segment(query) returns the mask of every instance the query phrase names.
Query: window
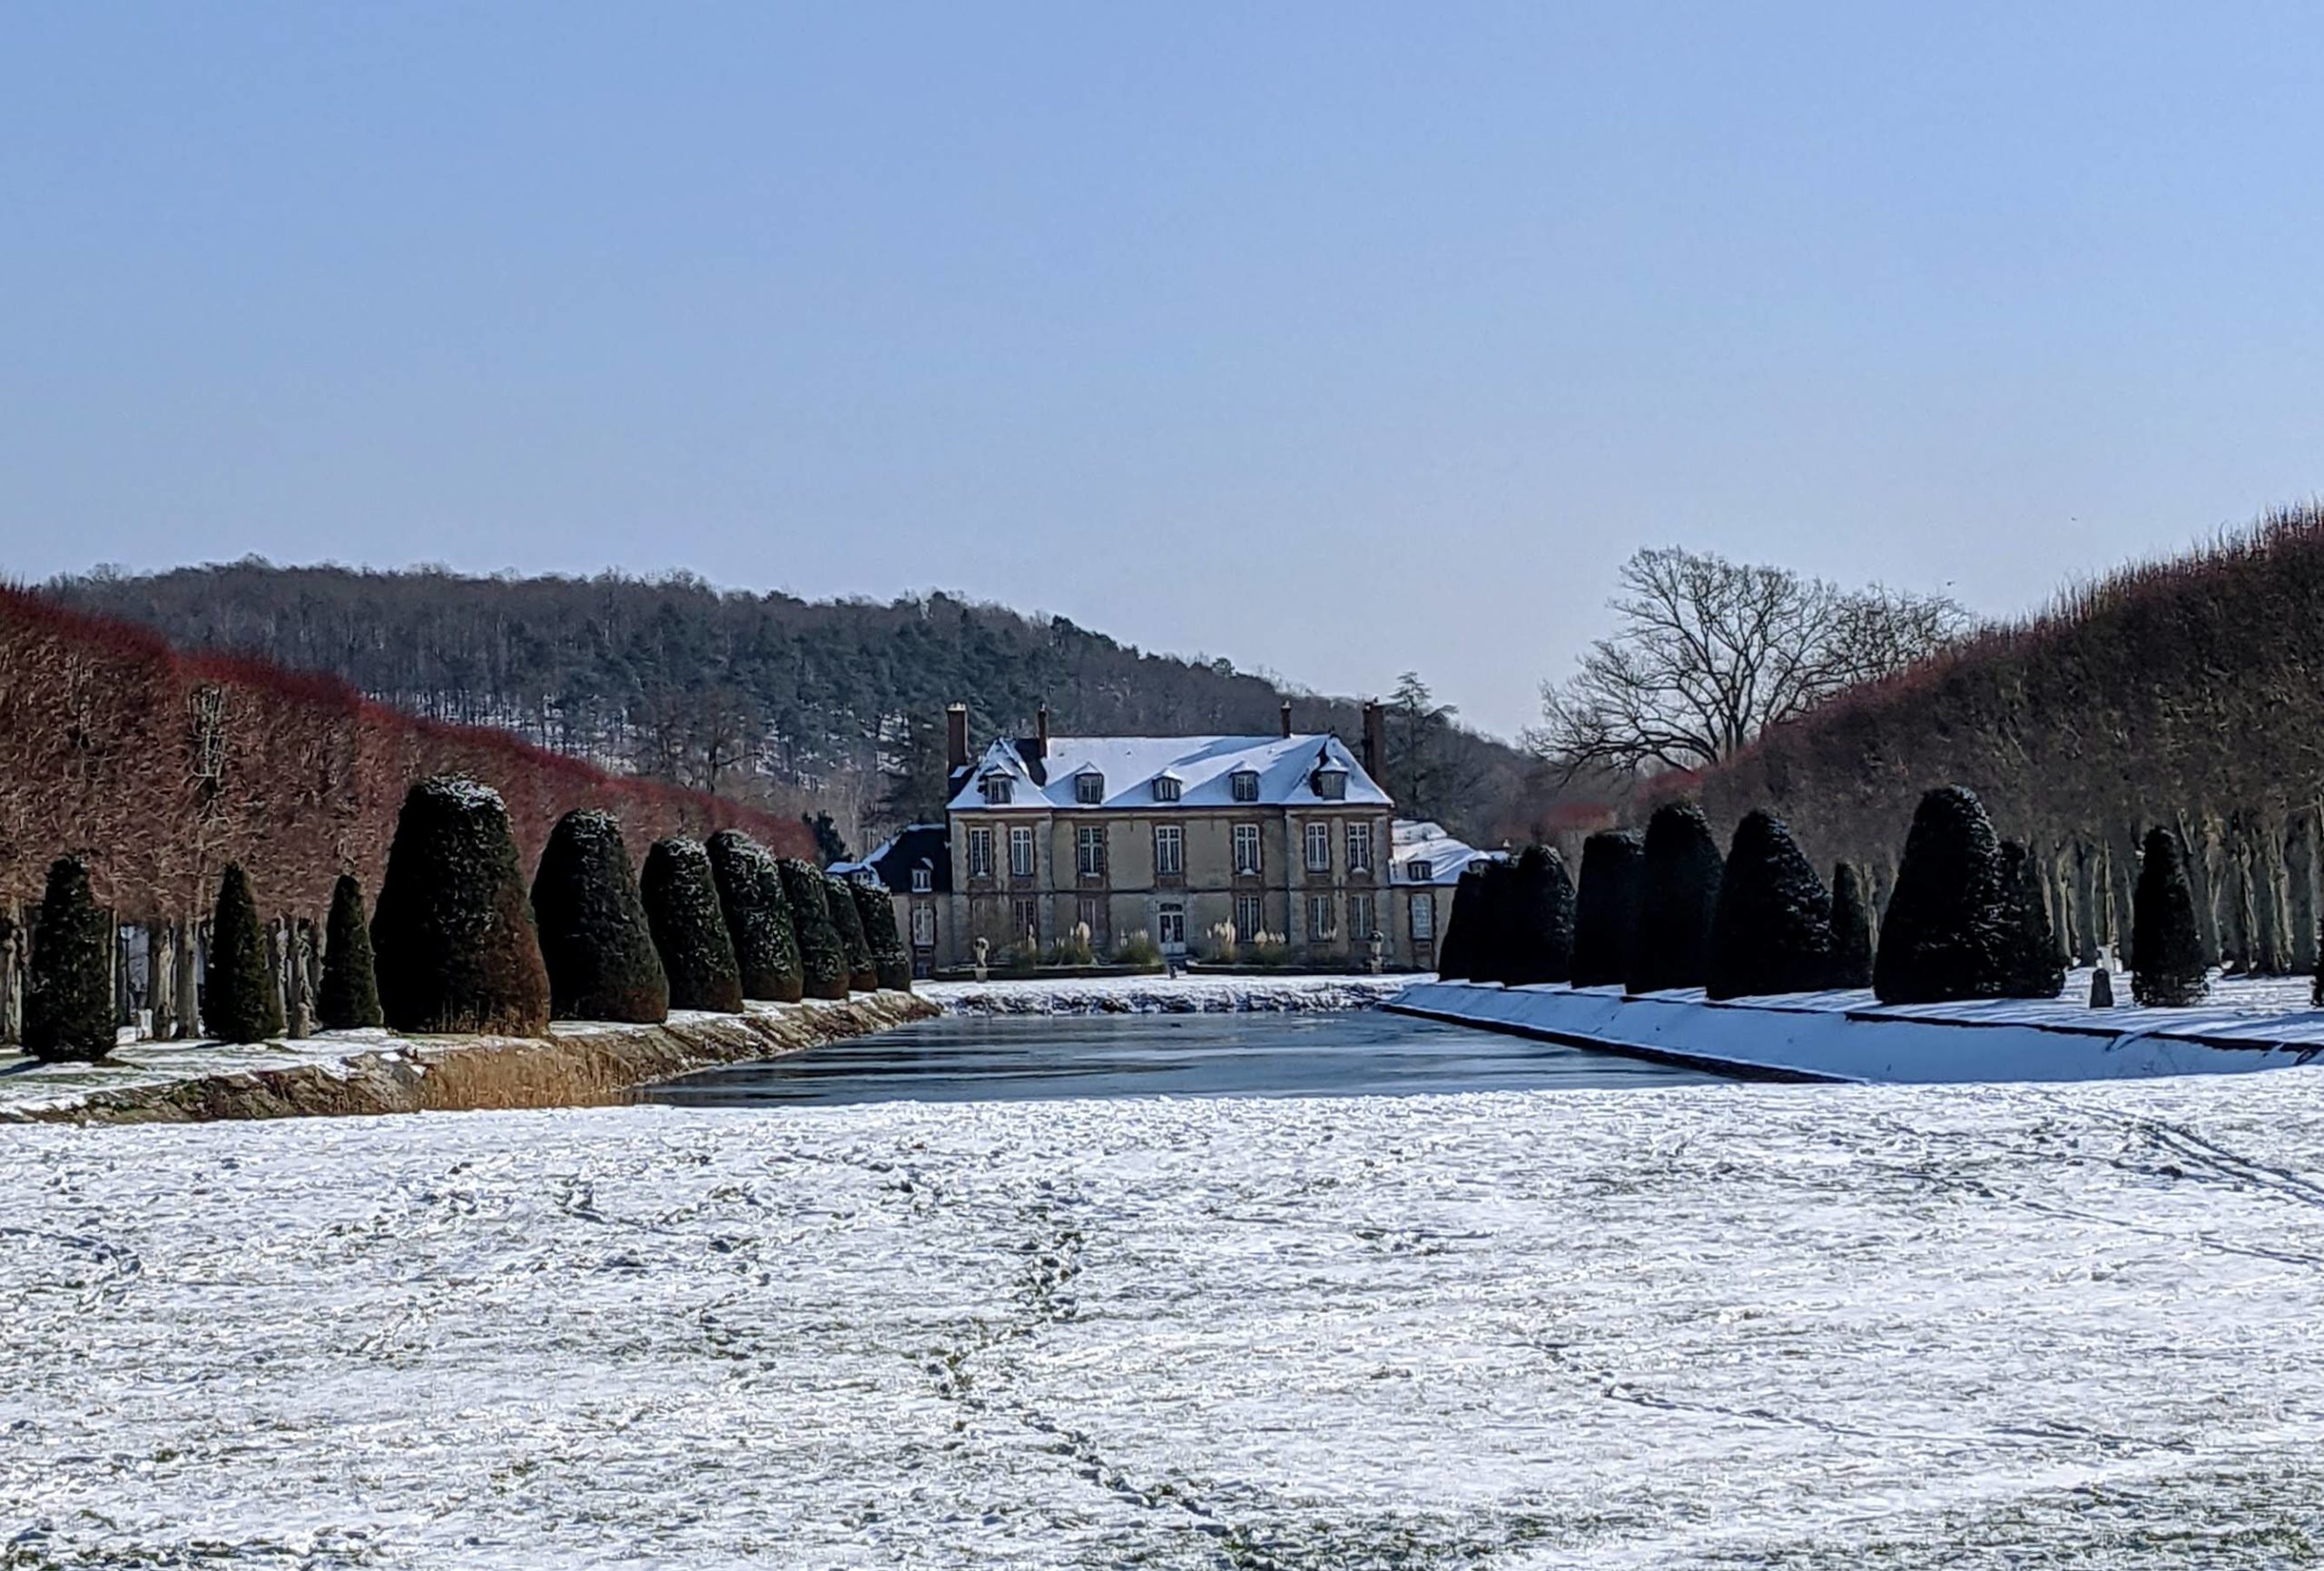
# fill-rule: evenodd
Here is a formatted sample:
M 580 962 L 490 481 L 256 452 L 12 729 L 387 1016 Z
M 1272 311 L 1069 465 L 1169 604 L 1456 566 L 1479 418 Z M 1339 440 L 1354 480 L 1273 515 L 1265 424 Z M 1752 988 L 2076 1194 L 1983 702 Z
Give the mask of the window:
M 1177 776 L 1166 774 L 1156 777 L 1152 783 L 1154 801 L 1164 803 L 1176 803 L 1182 799 L 1182 782 Z
M 1154 832 L 1154 851 L 1155 871 L 1157 876 L 1182 875 L 1184 871 L 1183 830 L 1178 825 L 1156 825 Z
M 1311 940 L 1327 940 L 1336 936 L 1335 901 L 1331 894 L 1317 894 L 1309 896 L 1307 903 L 1308 923 L 1308 935 Z
M 911 873 L 911 891 L 915 894 L 927 894 L 932 892 L 932 870 L 926 865 L 913 867 Z
M 993 874 L 993 831 L 987 826 L 970 829 L 968 843 L 969 874 L 970 878 L 990 878 Z
M 1106 830 L 1103 825 L 1086 825 L 1076 827 L 1077 872 L 1083 877 L 1101 877 L 1106 872 Z
M 983 799 L 988 805 L 1006 805 L 1013 800 L 1013 782 L 1006 774 L 995 772 L 984 776 L 980 782 L 980 789 Z
M 1328 872 L 1331 867 L 1331 837 L 1329 825 L 1321 823 L 1309 823 L 1305 829 L 1305 867 L 1312 872 Z
M 1374 896 L 1368 893 L 1351 894 L 1349 900 L 1349 929 L 1351 936 L 1358 942 L 1368 942 L 1376 929 Z
M 1347 866 L 1350 873 L 1368 873 L 1371 869 L 1373 830 L 1370 824 L 1350 824 L 1347 827 Z
M 1328 800 L 1341 800 L 1345 798 L 1348 776 L 1346 769 L 1333 766 L 1317 770 L 1314 777 L 1314 786 L 1317 796 Z
M 1414 859 L 1406 864 L 1406 877 L 1410 883 L 1425 884 L 1433 882 L 1433 869 L 1432 862 L 1426 859 Z
M 1171 953 L 1182 953 L 1186 946 L 1186 919 L 1183 904 L 1167 904 L 1159 907 L 1157 913 L 1157 937 L 1160 947 Z
M 1009 871 L 1012 877 L 1029 878 L 1035 874 L 1034 832 L 1029 826 L 1012 826 L 1009 831 Z
M 1075 776 L 1076 802 L 1084 805 L 1100 805 L 1105 800 L 1104 776 L 1094 770 L 1084 770 Z
M 1256 875 L 1262 871 L 1260 831 L 1256 825 L 1236 825 L 1232 832 L 1232 841 L 1234 871 L 1236 874 Z
M 1411 934 L 1415 942 L 1434 942 L 1434 904 L 1433 894 L 1423 893 L 1411 896 L 1409 908 Z
M 1102 945 L 1105 936 L 1102 926 L 1103 903 L 1095 897 L 1084 896 L 1078 900 L 1078 924 L 1089 932 L 1095 944 Z
M 935 912 L 932 904 L 916 903 L 911 909 L 911 932 L 914 946 L 921 948 L 933 948 L 935 942 Z
M 1234 924 L 1238 939 L 1249 942 L 1264 930 L 1264 909 L 1262 898 L 1256 895 L 1237 895 L 1234 904 Z
M 1037 901 L 1030 898 L 1019 898 L 1011 901 L 1012 934 L 1014 940 L 1030 944 L 1038 943 L 1039 918 Z
M 1259 799 L 1259 776 L 1255 770 L 1236 770 L 1230 776 L 1232 800 L 1238 803 L 1256 803 Z

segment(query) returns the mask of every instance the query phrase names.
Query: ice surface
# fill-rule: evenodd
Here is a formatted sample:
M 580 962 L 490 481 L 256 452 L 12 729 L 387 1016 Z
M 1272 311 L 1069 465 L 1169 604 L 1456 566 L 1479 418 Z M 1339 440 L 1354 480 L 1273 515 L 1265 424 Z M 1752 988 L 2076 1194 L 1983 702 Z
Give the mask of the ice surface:
M 176 1127 L 0 1130 L 0 1564 L 1240 1567 L 2280 1566 L 2324 1555 L 2324 1367 L 2312 1340 L 2324 1280 L 2324 1143 L 2312 1072 L 2056 1088 L 1735 1087 L 1336 1101 L 896 1103 L 768 1114 L 638 1109 Z
M 919 983 L 915 992 L 950 1014 L 1068 1014 L 1105 1013 L 1266 1013 L 1373 1008 L 1393 998 L 1423 976 L 1315 975 L 1283 976 L 1183 974 L 1175 978 L 1157 974 L 1088 978 L 1017 979 Z

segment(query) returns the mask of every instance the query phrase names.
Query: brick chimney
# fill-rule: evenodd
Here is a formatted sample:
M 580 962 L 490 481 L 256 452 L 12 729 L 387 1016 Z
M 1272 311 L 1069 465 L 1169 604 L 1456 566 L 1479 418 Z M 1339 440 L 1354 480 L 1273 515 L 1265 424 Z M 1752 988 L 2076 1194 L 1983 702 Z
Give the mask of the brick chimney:
M 946 713 L 947 726 L 947 771 L 957 771 L 966 768 L 969 763 L 969 719 L 967 705 L 956 702 L 949 706 Z
M 1287 740 L 1293 736 L 1293 703 L 1287 698 L 1281 703 L 1281 736 Z
M 1044 704 L 1037 710 L 1037 741 L 1039 757 L 1045 762 L 1049 755 L 1050 728 L 1050 716 L 1049 707 Z
M 1376 698 L 1365 701 L 1363 709 L 1362 759 L 1364 771 L 1376 785 L 1383 779 L 1386 756 L 1386 733 L 1384 705 Z

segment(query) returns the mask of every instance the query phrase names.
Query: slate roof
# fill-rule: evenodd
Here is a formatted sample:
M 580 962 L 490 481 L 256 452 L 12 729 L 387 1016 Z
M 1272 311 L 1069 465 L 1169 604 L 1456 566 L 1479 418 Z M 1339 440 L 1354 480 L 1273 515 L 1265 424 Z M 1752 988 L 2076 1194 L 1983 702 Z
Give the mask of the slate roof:
M 1075 776 L 1093 768 L 1105 777 L 1101 808 L 1141 812 L 1223 808 L 1236 805 L 1391 805 L 1391 800 L 1339 739 L 1324 734 L 1290 736 L 1051 737 L 1044 757 L 1036 740 L 1017 738 L 996 740 L 956 782 L 950 810 L 982 812 L 1092 810 L 1076 798 Z M 1325 798 L 1315 791 L 1314 776 L 1321 769 L 1344 769 L 1348 777 L 1344 798 Z M 1235 803 L 1230 776 L 1246 768 L 1258 775 L 1257 803 Z M 997 771 L 1011 780 L 1011 802 L 990 805 L 982 795 L 982 781 Z M 1156 801 L 1152 782 L 1164 775 L 1176 776 L 1182 790 L 1176 803 Z

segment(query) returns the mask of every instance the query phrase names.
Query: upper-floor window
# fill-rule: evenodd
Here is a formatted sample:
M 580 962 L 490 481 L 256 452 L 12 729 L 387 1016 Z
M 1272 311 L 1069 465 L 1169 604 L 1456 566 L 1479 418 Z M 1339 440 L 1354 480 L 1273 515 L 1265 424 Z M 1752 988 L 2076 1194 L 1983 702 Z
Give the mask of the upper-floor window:
M 1370 872 L 1373 843 L 1373 829 L 1370 824 L 1350 824 L 1347 827 L 1347 864 L 1350 874 Z
M 990 878 L 993 874 L 993 855 L 994 848 L 993 831 L 988 827 L 970 828 L 968 836 L 968 865 L 970 878 Z
M 932 892 L 932 870 L 925 866 L 912 868 L 911 874 L 911 889 L 913 894 L 925 894 Z
M 1305 860 L 1307 870 L 1316 872 L 1328 872 L 1332 866 L 1330 825 L 1321 823 L 1311 823 L 1305 826 Z
M 1260 830 L 1256 825 L 1236 825 L 1232 831 L 1233 864 L 1235 874 L 1255 875 L 1262 871 Z
M 1030 826 L 1019 825 L 1010 827 L 1009 844 L 1009 873 L 1013 878 L 1029 878 L 1034 875 L 1035 849 L 1034 832 Z
M 1183 843 L 1183 828 L 1177 825 L 1156 825 L 1154 832 L 1155 871 L 1157 875 L 1182 875 L 1184 869 Z
M 1259 776 L 1256 771 L 1245 769 L 1233 772 L 1230 777 L 1232 800 L 1240 803 L 1254 803 L 1259 800 Z
M 1433 882 L 1433 863 L 1426 859 L 1413 859 L 1407 863 L 1407 877 L 1410 882 L 1423 884 Z
M 1175 804 L 1182 799 L 1182 782 L 1177 776 L 1171 775 L 1162 775 L 1156 777 L 1152 783 L 1154 801 Z
M 1083 805 L 1100 805 L 1105 799 L 1105 783 L 1103 775 L 1094 770 L 1086 770 L 1078 774 L 1074 779 L 1076 801 Z
M 1077 855 L 1077 869 L 1079 875 L 1087 877 L 1102 876 L 1106 871 L 1106 830 L 1103 825 L 1084 825 L 1077 827 L 1076 836 Z
M 983 776 L 980 784 L 983 800 L 990 805 L 1006 805 L 1013 800 L 1013 781 L 1004 773 L 993 772 Z
M 1319 797 L 1328 800 L 1340 800 L 1345 797 L 1348 776 L 1347 771 L 1336 766 L 1327 766 L 1317 770 L 1313 777 L 1315 791 Z

